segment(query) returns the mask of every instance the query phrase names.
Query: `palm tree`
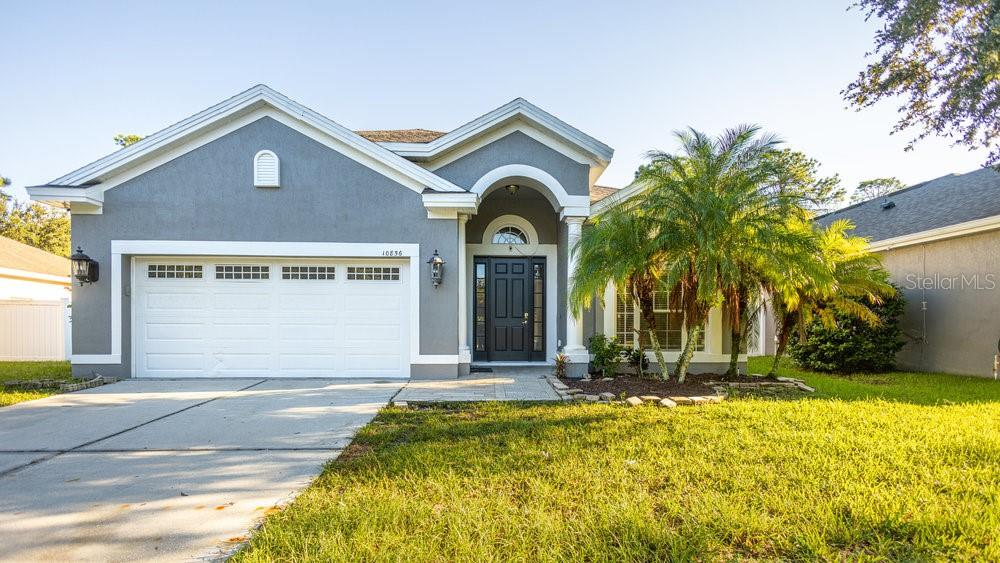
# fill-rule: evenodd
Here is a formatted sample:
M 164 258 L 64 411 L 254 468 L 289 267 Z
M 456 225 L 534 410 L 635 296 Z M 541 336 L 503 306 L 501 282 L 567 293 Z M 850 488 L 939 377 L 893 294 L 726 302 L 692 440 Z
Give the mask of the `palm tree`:
M 578 257 L 569 298 L 574 314 L 578 314 L 591 303 L 593 299 L 603 300 L 604 291 L 609 283 L 613 283 L 618 291 L 631 296 L 639 306 L 640 315 L 647 325 L 650 343 L 661 369 L 662 377 L 667 377 L 662 349 L 656 335 L 656 324 L 653 309 L 653 296 L 660 284 L 661 275 L 653 244 L 655 223 L 643 209 L 644 196 L 640 194 L 627 202 L 615 202 L 601 215 L 593 219 L 588 228 L 584 229 L 578 242 L 573 251 Z
M 819 251 L 814 257 L 814 264 L 826 270 L 826 275 L 818 274 L 778 281 L 773 287 L 773 304 L 778 330 L 778 339 L 775 357 L 769 375 L 775 375 L 791 336 L 797 329 L 803 338 L 807 327 L 816 319 L 831 327 L 834 323 L 837 313 L 847 314 L 874 326 L 881 322 L 877 314 L 868 307 L 882 303 L 883 299 L 894 295 L 896 290 L 888 281 L 888 273 L 882 268 L 880 257 L 867 251 L 867 239 L 848 235 L 853 226 L 847 220 L 838 220 L 823 229 L 817 229 Z
M 680 290 L 686 328 L 686 341 L 675 370 L 679 381 L 684 381 L 703 324 L 712 308 L 728 301 L 739 319 L 750 297 L 776 271 L 802 261 L 803 248 L 809 248 L 811 236 L 788 226 L 806 216 L 797 199 L 766 188 L 774 177 L 775 170 L 766 157 L 780 141 L 772 135 L 760 134 L 759 126 L 745 125 L 727 131 L 715 140 L 694 129 L 676 133 L 681 145 L 680 153 L 650 152 L 651 163 L 640 170 L 639 179 L 648 185 L 647 212 L 657 221 L 655 247 L 664 283 L 668 288 Z

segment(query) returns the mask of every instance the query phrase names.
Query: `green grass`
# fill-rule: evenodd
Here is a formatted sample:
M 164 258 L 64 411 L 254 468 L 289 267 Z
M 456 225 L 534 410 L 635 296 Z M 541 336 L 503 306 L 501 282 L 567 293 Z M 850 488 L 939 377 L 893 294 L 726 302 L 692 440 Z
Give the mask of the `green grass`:
M 1000 560 L 1000 384 L 932 374 L 902 374 L 841 378 L 794 371 L 818 389 L 816 395 L 796 400 L 734 399 L 721 404 L 673 409 L 582 404 L 498 404 L 450 405 L 424 410 L 386 409 L 358 435 L 350 449 L 288 508 L 272 514 L 235 561 L 375 560 L 399 561 L 586 560 L 608 561 L 773 559 L 874 560 Z
M 42 398 L 54 394 L 57 390 L 6 391 L 1 384 L 8 381 L 44 379 L 72 380 L 70 363 L 55 361 L 5 361 L 0 363 L 0 407 L 35 399 Z

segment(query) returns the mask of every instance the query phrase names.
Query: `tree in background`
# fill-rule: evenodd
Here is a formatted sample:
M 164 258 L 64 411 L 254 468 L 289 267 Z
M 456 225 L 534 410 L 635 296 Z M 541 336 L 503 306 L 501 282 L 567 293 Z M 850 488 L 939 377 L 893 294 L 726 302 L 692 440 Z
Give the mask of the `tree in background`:
M 996 0 L 956 0 L 945 2 L 938 0 L 857 0 L 853 6 L 864 12 L 866 21 L 874 17 L 884 21 L 875 35 L 874 60 L 841 93 L 847 102 L 858 109 L 869 107 L 884 99 L 898 99 L 900 117 L 893 129 L 893 133 L 915 128 L 919 131 L 908 143 L 905 150 L 911 150 L 916 142 L 932 134 L 951 138 L 970 149 L 986 148 L 990 150 L 987 165 L 1000 165 L 1000 147 L 995 143 L 1000 133 L 1000 3 Z
M 851 197 L 851 203 L 858 203 L 883 197 L 900 190 L 907 186 L 895 177 L 887 177 L 885 178 L 877 178 L 860 182 Z
M 145 137 L 139 135 L 131 134 L 116 134 L 113 140 L 115 144 L 121 148 L 125 148 L 141 140 Z
M 873 308 L 896 294 L 896 290 L 888 281 L 888 273 L 883 269 L 879 256 L 868 251 L 866 239 L 848 234 L 854 228 L 847 220 L 837 220 L 824 229 L 817 228 L 819 252 L 812 257 L 819 271 L 827 271 L 821 275 L 812 274 L 800 277 L 776 278 L 770 290 L 777 328 L 777 345 L 774 359 L 769 375 L 774 376 L 793 334 L 798 331 L 801 339 L 805 339 L 807 327 L 817 320 L 830 328 L 835 327 L 838 315 L 854 318 L 873 327 L 880 324 L 881 320 Z
M 846 193 L 837 174 L 827 177 L 820 177 L 819 172 L 820 163 L 801 152 L 785 148 L 768 153 L 764 159 L 776 170 L 771 185 L 773 190 L 790 197 L 797 197 L 803 206 L 817 213 L 825 213 L 839 207 L 845 198 Z
M 68 214 L 37 203 L 19 204 L 10 194 L 0 191 L 0 235 L 67 258 L 70 254 L 70 220 Z M 0 188 L 11 184 L 10 179 L 0 175 Z

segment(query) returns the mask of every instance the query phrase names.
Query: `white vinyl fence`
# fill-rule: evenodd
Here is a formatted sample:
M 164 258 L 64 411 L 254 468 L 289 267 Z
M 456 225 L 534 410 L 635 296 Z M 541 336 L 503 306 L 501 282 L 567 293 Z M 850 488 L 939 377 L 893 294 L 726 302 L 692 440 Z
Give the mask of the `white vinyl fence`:
M 68 301 L 46 301 L 0 300 L 0 361 L 14 361 L 65 360 L 69 358 L 70 350 L 70 310 Z

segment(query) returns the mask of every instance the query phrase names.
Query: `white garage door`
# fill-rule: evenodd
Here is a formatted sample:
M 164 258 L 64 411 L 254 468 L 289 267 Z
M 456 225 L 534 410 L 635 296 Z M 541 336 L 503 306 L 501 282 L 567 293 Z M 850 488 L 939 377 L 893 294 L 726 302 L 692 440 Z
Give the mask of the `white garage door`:
M 406 376 L 409 370 L 408 337 L 409 318 L 408 267 L 407 262 L 258 258 L 222 258 L 202 259 L 160 257 L 135 259 L 133 300 L 134 354 L 137 377 L 314 377 Z

